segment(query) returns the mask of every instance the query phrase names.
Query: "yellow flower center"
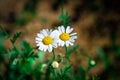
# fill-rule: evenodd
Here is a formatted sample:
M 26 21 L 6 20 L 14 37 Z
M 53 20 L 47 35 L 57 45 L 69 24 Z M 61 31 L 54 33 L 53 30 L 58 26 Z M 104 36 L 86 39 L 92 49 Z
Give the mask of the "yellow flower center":
M 43 43 L 46 45 L 48 45 L 52 43 L 53 41 L 52 37 L 48 36 L 46 36 L 45 38 L 44 36 Z
M 70 39 L 70 35 L 67 33 L 63 33 L 60 35 L 60 39 L 64 41 L 66 41 Z

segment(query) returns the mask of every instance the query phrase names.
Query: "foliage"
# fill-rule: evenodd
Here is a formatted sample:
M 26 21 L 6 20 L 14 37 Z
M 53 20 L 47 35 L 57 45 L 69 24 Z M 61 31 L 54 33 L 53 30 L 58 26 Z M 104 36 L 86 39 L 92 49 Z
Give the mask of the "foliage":
M 61 62 L 58 64 L 65 65 L 61 68 L 56 69 L 51 66 L 52 62 L 56 59 L 55 56 L 55 54 L 46 64 L 45 61 L 45 53 L 43 51 L 39 51 L 35 52 L 36 48 L 32 47 L 28 41 L 23 40 L 19 43 L 17 45 L 16 41 L 19 40 L 20 36 L 21 36 L 21 32 L 18 32 L 13 35 L 13 37 L 8 34 L 3 27 L 1 27 L 0 36 L 0 64 L 2 64 L 6 65 L 5 68 L 7 69 L 6 72 L 1 72 L 5 74 L 2 76 L 1 74 L 0 76 L 6 80 L 33 80 L 33 78 L 37 80 L 67 80 L 67 79 L 71 80 L 75 79 L 76 80 L 79 78 L 80 79 L 85 80 L 87 75 L 86 76 L 86 72 L 82 66 L 80 66 L 79 71 L 75 75 L 73 69 L 71 62 L 68 61 L 71 59 L 67 59 L 67 57 L 66 56 L 67 64 L 62 62 Z M 67 56 L 69 56 L 75 51 L 79 48 L 79 45 L 75 45 L 69 48 L 65 46 L 66 49 L 65 50 Z M 8 48 L 4 45 L 6 39 L 9 40 L 10 44 L 12 44 L 12 47 Z M 6 58 L 8 61 L 10 62 L 6 62 Z M 91 59 L 92 58 L 88 59 L 91 60 Z M 71 75 L 72 73 L 72 77 Z M 8 77 L 5 77 L 6 76 Z

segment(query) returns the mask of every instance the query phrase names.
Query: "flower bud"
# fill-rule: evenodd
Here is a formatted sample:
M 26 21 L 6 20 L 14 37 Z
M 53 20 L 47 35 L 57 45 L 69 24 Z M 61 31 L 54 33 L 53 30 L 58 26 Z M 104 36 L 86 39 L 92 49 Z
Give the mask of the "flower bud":
M 93 59 L 90 63 L 91 65 L 95 65 L 96 63 Z
M 58 68 L 59 67 L 59 63 L 57 61 L 53 61 L 52 64 L 53 69 L 54 68 Z

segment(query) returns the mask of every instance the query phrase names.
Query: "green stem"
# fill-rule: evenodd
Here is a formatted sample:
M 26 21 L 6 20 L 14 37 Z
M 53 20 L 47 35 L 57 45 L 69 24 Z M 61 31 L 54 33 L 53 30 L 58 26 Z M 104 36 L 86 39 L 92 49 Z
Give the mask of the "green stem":
M 53 55 L 53 62 L 55 59 L 55 54 L 54 47 L 52 51 Z
M 68 53 L 68 49 L 66 45 L 64 46 L 65 48 L 66 58 L 69 62 L 70 61 Z
M 55 80 L 57 80 L 57 73 L 55 69 L 54 70 Z
M 62 16 L 64 12 L 63 8 L 64 10 L 64 1 L 62 0 L 62 8 L 61 6 Z
M 62 0 L 61 5 L 62 3 L 61 12 L 63 13 L 61 13 L 63 17 L 65 16 L 64 9 L 64 0 Z M 62 24 L 66 29 L 66 19 L 64 19 L 62 20 Z
M 45 76 L 45 80 L 50 80 L 50 72 L 51 74 L 50 70 L 50 66 L 49 64 L 45 74 L 46 78 Z
M 65 44 L 65 51 L 67 55 L 67 46 Z
M 50 80 L 50 75 L 51 73 L 50 68 L 52 63 L 55 59 L 55 56 L 54 47 L 52 51 L 53 55 L 52 61 L 51 59 L 50 61 L 50 65 L 49 63 L 48 67 L 46 71 L 46 75 L 45 80 Z

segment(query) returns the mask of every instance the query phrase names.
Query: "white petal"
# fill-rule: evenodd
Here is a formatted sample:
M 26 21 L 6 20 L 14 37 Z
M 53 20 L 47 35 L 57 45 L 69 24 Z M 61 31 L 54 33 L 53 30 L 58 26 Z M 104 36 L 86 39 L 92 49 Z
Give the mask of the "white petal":
M 51 28 L 49 32 L 50 32 L 51 34 L 52 30 Z
M 73 36 L 77 34 L 78 33 L 74 33 L 70 34 L 70 36 Z
M 42 39 L 37 37 L 35 40 L 38 41 L 42 41 Z
M 52 52 L 52 45 L 49 45 L 48 47 L 48 51 L 51 52 Z
M 37 34 L 38 37 L 42 39 L 45 37 L 41 34 Z
M 52 44 L 54 48 L 57 48 L 58 44 L 57 46 L 58 40 L 54 40 L 54 42 Z
M 62 45 L 60 46 L 64 46 L 65 44 L 64 40 L 63 42 L 62 40 Z
M 77 36 L 71 36 L 72 39 L 77 39 Z
M 43 44 L 44 43 L 40 42 L 36 45 L 38 46 L 42 46 Z
M 62 33 L 66 31 L 65 30 L 64 26 L 61 26 L 61 29 Z
M 50 32 L 47 28 L 46 30 L 46 31 L 49 36 Z
M 74 41 L 75 43 L 75 40 L 71 38 L 70 39 L 69 41 L 73 43 Z
M 39 43 L 41 41 L 36 41 L 34 42 Z
M 68 34 L 70 30 L 70 26 L 67 26 L 66 31 Z
M 58 28 L 59 33 L 61 34 L 62 32 L 60 25 Z
M 69 42 L 70 45 L 73 46 L 73 43 Z
M 65 43 L 68 48 L 70 42 L 68 41 L 65 42 Z
M 48 36 L 49 35 L 47 31 L 44 29 L 40 32 L 45 36 Z
M 44 46 L 43 49 L 44 47 L 44 51 L 45 53 L 48 48 L 48 46 Z
M 42 43 L 39 47 L 39 51 L 40 50 L 45 52 L 47 50 L 47 46 L 43 44 Z
M 51 32 L 50 36 L 53 38 L 58 37 L 59 33 L 58 30 L 55 30 Z
M 59 46 L 56 44 L 52 44 L 54 48 L 57 48 Z
M 71 26 L 67 26 L 66 31 L 66 33 L 71 33 L 73 30 L 74 29 L 69 27 Z
M 60 46 L 64 46 L 65 42 L 61 40 L 60 39 L 58 45 Z
M 42 51 L 43 51 L 43 48 L 40 46 L 38 49 Z

